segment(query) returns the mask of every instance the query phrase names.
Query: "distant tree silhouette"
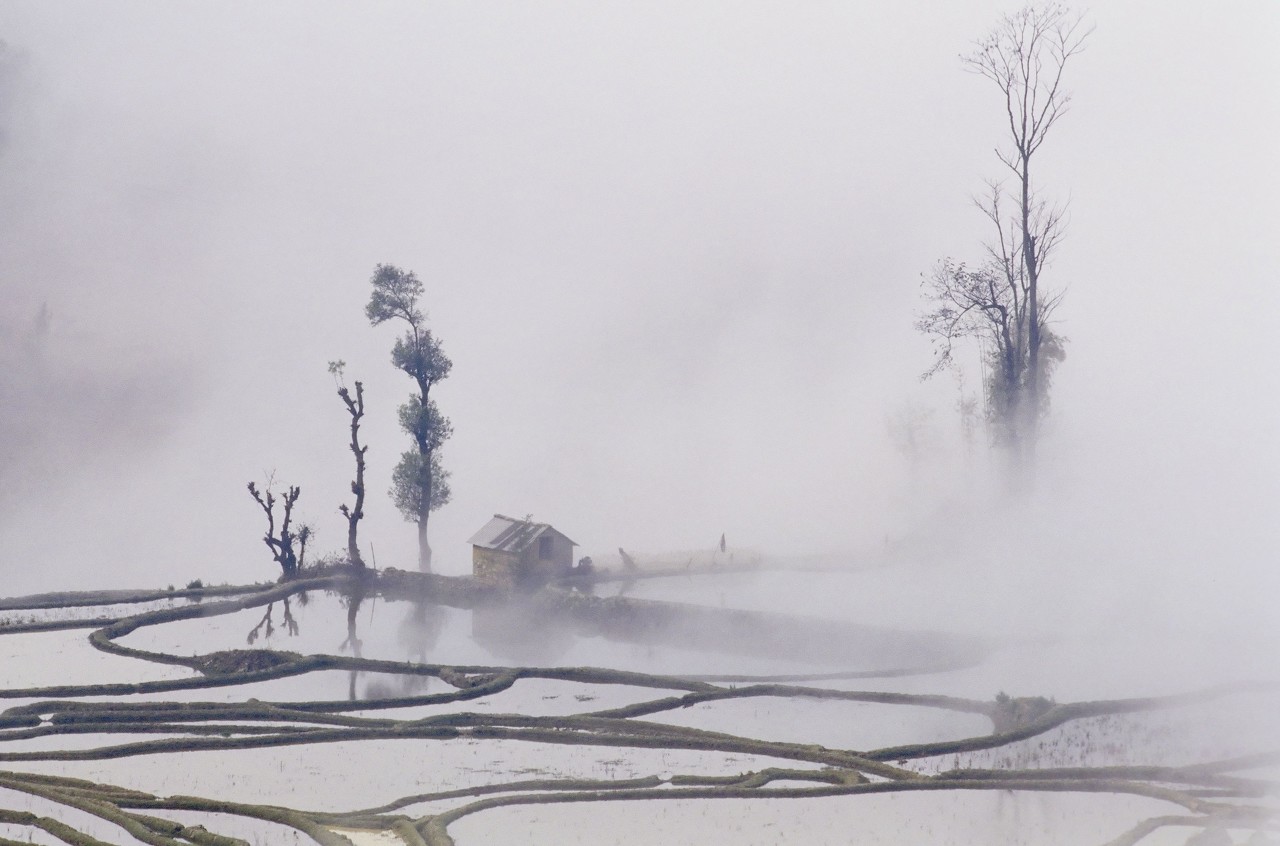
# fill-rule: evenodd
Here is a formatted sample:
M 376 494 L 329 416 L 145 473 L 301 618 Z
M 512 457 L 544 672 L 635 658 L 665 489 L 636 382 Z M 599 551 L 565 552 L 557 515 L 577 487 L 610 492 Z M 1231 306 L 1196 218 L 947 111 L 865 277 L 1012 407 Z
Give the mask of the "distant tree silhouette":
M 917 328 L 934 339 L 938 354 L 926 377 L 951 364 L 955 340 L 976 337 L 983 344 L 987 414 L 994 442 L 1007 448 L 1016 468 L 1029 474 L 1033 468 L 1040 419 L 1048 409 L 1048 389 L 1053 369 L 1064 357 L 1064 339 L 1047 325 L 1062 293 L 1043 290 L 1042 276 L 1064 230 L 1064 208 L 1050 205 L 1032 184 L 1032 161 L 1072 99 L 1061 85 L 1066 63 L 1082 51 L 1090 30 L 1083 28 L 1082 16 L 1057 3 L 1039 6 L 1031 5 L 1004 17 L 963 61 L 965 68 L 993 82 L 1002 95 L 1009 146 L 995 152 L 1015 180 L 1013 208 L 1007 210 L 1001 182 L 990 181 L 988 194 L 974 201 L 993 225 L 995 237 L 984 245 L 986 257 L 974 267 L 948 258 L 941 261 L 923 281 L 930 309 L 918 319 Z
M 359 443 L 359 426 L 365 411 L 362 382 L 356 380 L 354 398 L 345 383 L 344 376 L 345 361 L 330 361 L 329 372 L 334 375 L 338 395 L 347 409 L 350 417 L 350 448 L 355 460 L 355 477 L 351 484 L 351 490 L 355 497 L 354 505 L 348 507 L 345 503 L 339 506 L 339 510 L 348 521 L 348 558 L 351 564 L 361 569 L 365 566 L 359 550 L 357 535 L 358 524 L 364 515 L 363 508 L 365 493 L 364 477 L 366 468 L 365 456 L 368 448 Z
M 293 509 L 300 495 L 300 487 L 291 486 L 279 501 L 282 507 L 281 521 L 277 532 L 275 509 L 277 499 L 272 489 L 272 483 L 269 479 L 264 491 L 260 491 L 252 480 L 246 487 L 267 517 L 267 531 L 262 540 L 272 552 L 273 559 L 281 566 L 283 579 L 292 579 L 305 564 L 306 545 L 312 533 L 311 527 L 300 523 L 296 528 L 292 526 Z
M 392 349 L 392 364 L 415 380 L 417 391 L 399 410 L 400 425 L 414 440 L 415 448 L 404 452 L 393 473 L 390 493 L 405 519 L 418 523 L 419 569 L 430 572 L 432 555 L 428 539 L 428 525 L 431 512 L 446 504 L 450 500 L 449 472 L 442 467 L 440 448 L 453 432 L 450 421 L 442 415 L 431 395 L 432 388 L 449 375 L 453 362 L 444 354 L 439 342 L 425 325 L 425 317 L 418 304 L 424 287 L 414 274 L 391 265 L 378 264 L 371 280 L 372 292 L 365 312 L 373 327 L 392 319 L 404 321 L 408 327 Z

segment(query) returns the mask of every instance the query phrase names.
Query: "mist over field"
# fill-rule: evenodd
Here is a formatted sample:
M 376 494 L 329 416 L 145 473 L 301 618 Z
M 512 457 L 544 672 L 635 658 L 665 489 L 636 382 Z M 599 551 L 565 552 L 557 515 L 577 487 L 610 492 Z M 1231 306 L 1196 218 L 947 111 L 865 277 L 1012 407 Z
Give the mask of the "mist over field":
M 1069 229 L 1045 282 L 1068 293 L 1056 316 L 1068 353 L 1055 378 L 1034 495 L 1008 499 L 982 435 L 965 447 L 951 373 L 922 384 L 931 346 L 914 329 L 921 276 L 942 256 L 976 259 L 985 229 L 969 198 L 1000 172 L 1001 113 L 996 95 L 956 59 L 1005 7 L 995 3 L 920 3 L 555 5 L 7 3 L 0 10 L 0 535 L 6 592 L 275 578 L 247 480 L 302 485 L 301 514 L 317 526 L 319 549 L 341 548 L 350 468 L 344 412 L 325 364 L 336 358 L 367 387 L 370 499 L 363 531 L 379 567 L 414 567 L 415 536 L 384 495 L 405 440 L 394 417 L 411 384 L 387 362 L 395 332 L 364 320 L 371 270 L 385 261 L 417 272 L 432 326 L 456 365 L 435 396 L 457 430 L 443 451 L 455 498 L 431 520 L 438 572 L 469 572 L 468 537 L 496 512 L 553 522 L 589 553 L 709 548 L 718 538 L 775 555 L 837 554 L 852 565 L 892 563 L 926 596 L 934 627 L 1031 632 L 1110 626 L 1124 632 L 1203 631 L 1214 649 L 1250 643 L 1243 670 L 1274 646 L 1280 397 L 1271 351 L 1276 295 L 1280 10 L 1275 4 L 1110 3 L 1089 13 L 1096 31 L 1067 76 L 1074 102 L 1040 156 L 1038 186 L 1069 207 Z M 969 394 L 980 384 L 976 354 L 962 362 Z M 903 448 L 902 422 L 919 424 L 915 447 Z M 884 588 L 906 608 L 913 592 Z

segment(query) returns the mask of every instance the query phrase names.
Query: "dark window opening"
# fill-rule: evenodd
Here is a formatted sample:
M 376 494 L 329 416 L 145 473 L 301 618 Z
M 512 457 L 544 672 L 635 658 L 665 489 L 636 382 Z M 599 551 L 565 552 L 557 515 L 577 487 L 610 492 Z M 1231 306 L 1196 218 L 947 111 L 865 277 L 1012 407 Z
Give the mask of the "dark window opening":
M 547 536 L 539 537 L 539 558 L 544 560 L 552 558 L 553 550 L 553 538 Z

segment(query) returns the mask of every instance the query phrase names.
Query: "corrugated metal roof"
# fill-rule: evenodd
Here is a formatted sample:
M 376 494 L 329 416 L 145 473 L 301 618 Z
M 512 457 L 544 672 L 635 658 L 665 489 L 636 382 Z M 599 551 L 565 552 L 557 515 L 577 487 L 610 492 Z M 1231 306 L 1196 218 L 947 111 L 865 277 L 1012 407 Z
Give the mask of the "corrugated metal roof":
M 548 524 L 515 519 L 496 513 L 491 520 L 468 540 L 470 544 L 484 548 L 507 552 L 520 552 L 544 533 L 551 532 L 565 538 L 571 545 L 578 546 L 575 542 Z

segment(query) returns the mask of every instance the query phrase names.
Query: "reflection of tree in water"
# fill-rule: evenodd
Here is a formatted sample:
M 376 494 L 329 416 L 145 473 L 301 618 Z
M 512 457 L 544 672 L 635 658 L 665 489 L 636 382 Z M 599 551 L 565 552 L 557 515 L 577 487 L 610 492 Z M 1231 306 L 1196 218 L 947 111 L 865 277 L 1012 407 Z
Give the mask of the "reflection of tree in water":
M 86 814 L 119 826 L 136 841 L 166 846 L 245 843 L 169 817 L 205 811 L 290 827 L 323 846 L 352 843 L 338 828 L 386 831 L 407 844 L 451 845 L 450 824 L 462 817 L 502 806 L 573 802 L 693 801 L 849 797 L 866 794 L 929 791 L 1062 792 L 1140 796 L 1170 804 L 1176 812 L 1134 822 L 1108 845 L 1136 844 L 1152 833 L 1173 826 L 1193 832 L 1193 841 L 1267 843 L 1277 824 L 1266 798 L 1278 785 L 1249 772 L 1280 765 L 1278 752 L 1171 766 L 1059 766 L 1023 741 L 1053 737 L 1055 730 L 1098 718 L 1221 702 L 1226 696 L 1275 696 L 1275 685 L 1240 685 L 1173 697 L 1065 703 L 1034 697 L 1001 697 L 985 701 L 950 696 L 846 689 L 834 681 L 941 670 L 937 664 L 815 677 L 677 677 L 591 667 L 446 666 L 428 663 L 443 621 L 428 597 L 462 608 L 491 605 L 495 598 L 472 581 L 424 574 L 357 575 L 347 571 L 263 588 L 222 588 L 200 591 L 203 603 L 97 618 L 51 619 L 48 609 L 154 602 L 170 594 L 64 595 L 0 601 L 0 612 L 29 614 L 4 620 L 3 634 L 90 627 L 92 645 L 110 654 L 192 668 L 195 677 L 142 682 L 0 689 L 0 697 L 27 701 L 0 713 L 0 759 L 16 767 L 22 762 L 91 761 L 134 756 L 377 740 L 437 742 L 471 738 L 500 742 L 701 752 L 772 759 L 775 765 L 730 776 L 667 772 L 631 779 L 547 778 L 467 786 L 453 791 L 403 796 L 371 809 L 304 809 L 231 802 L 216 797 L 164 796 L 45 773 L 0 770 L 0 787 L 76 812 L 62 818 L 0 807 L 0 824 L 76 844 L 101 844 L 86 833 Z M 928 708 L 987 717 L 991 734 L 857 751 L 737 735 L 663 722 L 662 715 L 703 703 L 759 697 Z M 259 627 L 266 629 L 277 601 L 291 619 L 286 599 L 316 589 L 348 592 L 347 643 L 352 655 L 309 655 L 256 648 L 190 656 L 142 650 L 117 641 L 140 628 L 267 607 Z M 163 701 L 164 694 L 215 687 L 226 688 L 334 669 L 407 679 L 439 679 L 444 688 L 435 694 L 410 686 L 396 693 L 371 682 L 362 701 Z M 534 678 L 593 686 L 628 686 L 658 694 L 621 707 L 590 710 L 591 695 L 575 697 L 587 710 L 561 717 L 469 710 L 431 711 L 431 707 L 480 700 Z M 355 626 L 358 609 L 372 597 L 403 598 L 407 584 L 420 593 L 400 631 L 411 634 L 418 661 L 386 661 L 362 657 Z M 672 619 L 661 604 L 577 596 L 572 610 L 578 631 L 593 613 L 618 636 L 620 619 L 641 627 L 656 613 Z M 75 741 L 61 749 L 50 738 L 97 734 L 137 734 L 131 741 L 94 746 Z M 992 769 L 961 765 L 960 755 L 1018 749 Z M 456 802 L 435 814 L 405 813 L 410 806 L 429 801 Z M 7 752 L 3 743 L 44 737 L 39 748 Z M 422 709 L 403 719 L 384 718 L 371 711 L 412 707 Z M 529 605 L 543 613 L 571 602 L 562 598 Z
M 426 662 L 439 640 L 444 624 L 445 609 L 439 606 L 434 606 L 424 602 L 413 602 L 410 606 L 397 631 L 397 641 L 411 660 Z
M 339 651 L 349 649 L 356 658 L 362 658 L 362 642 L 358 636 L 357 625 L 359 610 L 365 596 L 364 581 L 357 581 L 350 590 L 342 594 L 342 600 L 347 609 L 346 620 L 346 638 L 339 647 Z M 358 669 L 352 669 L 349 674 L 348 701 L 356 701 L 359 673 Z
M 405 615 L 397 629 L 396 642 L 410 661 L 427 664 L 444 628 L 447 609 L 422 602 L 410 603 Z M 390 678 L 380 676 L 367 682 L 362 698 L 366 700 L 374 700 L 409 696 L 427 691 L 430 687 L 431 676 L 419 675 L 396 675 Z
M 249 632 L 246 637 L 247 644 L 252 645 L 261 637 L 269 640 L 275 632 L 275 627 L 273 618 L 275 603 L 269 603 L 262 618 Z M 296 636 L 299 632 L 298 623 L 292 614 L 289 597 L 285 597 L 281 602 L 282 608 L 282 623 L 288 636 Z M 300 605 L 306 605 L 306 594 L 302 593 L 297 596 Z
M 472 613 L 472 635 L 475 641 L 496 657 L 504 660 L 537 663 L 553 663 L 567 653 L 577 636 L 564 619 L 546 613 L 537 605 L 520 600 L 491 607 L 475 608 Z

